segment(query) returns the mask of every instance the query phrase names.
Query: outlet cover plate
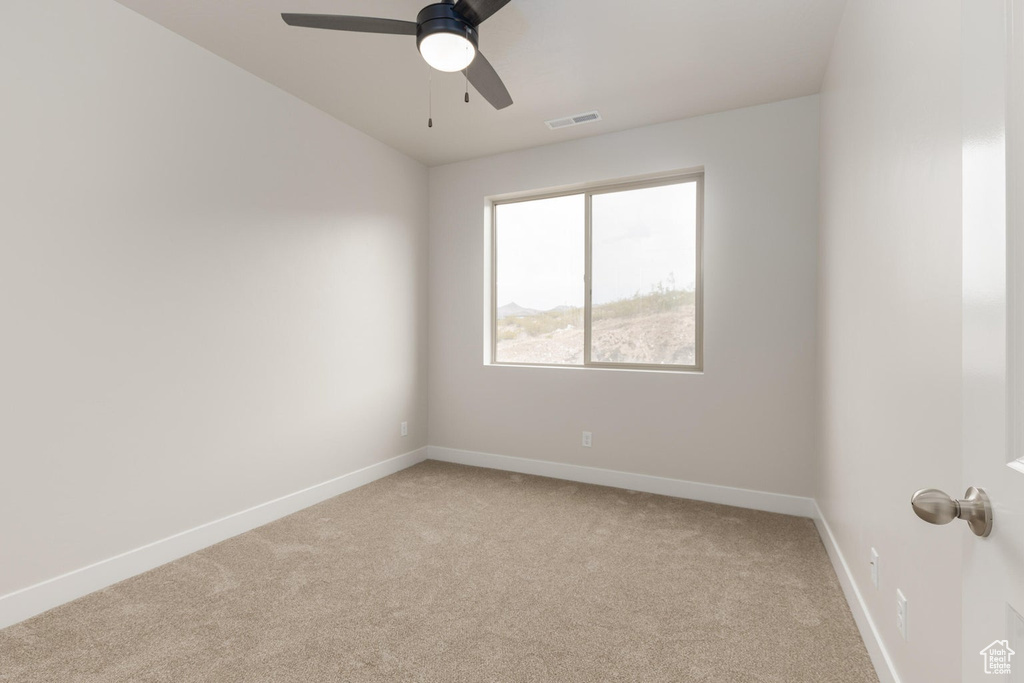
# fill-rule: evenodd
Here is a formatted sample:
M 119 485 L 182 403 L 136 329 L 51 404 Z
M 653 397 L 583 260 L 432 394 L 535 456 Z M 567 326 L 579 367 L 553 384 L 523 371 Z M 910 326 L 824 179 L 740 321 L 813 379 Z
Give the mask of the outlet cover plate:
M 901 635 L 904 640 L 909 640 L 909 626 L 908 621 L 909 617 L 908 610 L 908 602 L 901 590 L 897 589 L 896 595 L 897 597 L 897 626 Z

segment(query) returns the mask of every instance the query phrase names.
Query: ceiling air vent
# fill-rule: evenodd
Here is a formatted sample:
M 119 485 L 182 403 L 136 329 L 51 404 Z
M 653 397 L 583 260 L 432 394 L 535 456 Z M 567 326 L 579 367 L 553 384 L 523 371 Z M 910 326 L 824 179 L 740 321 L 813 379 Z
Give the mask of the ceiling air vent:
M 549 129 L 553 130 L 600 121 L 602 120 L 600 113 L 596 110 L 563 118 L 551 120 L 545 122 Z

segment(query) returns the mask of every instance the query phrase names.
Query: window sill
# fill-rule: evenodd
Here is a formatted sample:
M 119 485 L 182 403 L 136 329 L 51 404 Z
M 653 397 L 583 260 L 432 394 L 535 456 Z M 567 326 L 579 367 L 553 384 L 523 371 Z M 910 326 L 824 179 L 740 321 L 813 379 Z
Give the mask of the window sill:
M 689 366 L 665 367 L 666 368 L 633 366 L 617 367 L 611 367 L 604 365 L 576 366 L 570 365 L 511 363 L 503 363 L 485 362 L 483 367 L 498 368 L 519 369 L 523 368 L 536 369 L 578 371 L 604 371 L 616 373 L 636 373 L 678 375 L 704 375 L 703 367 Z

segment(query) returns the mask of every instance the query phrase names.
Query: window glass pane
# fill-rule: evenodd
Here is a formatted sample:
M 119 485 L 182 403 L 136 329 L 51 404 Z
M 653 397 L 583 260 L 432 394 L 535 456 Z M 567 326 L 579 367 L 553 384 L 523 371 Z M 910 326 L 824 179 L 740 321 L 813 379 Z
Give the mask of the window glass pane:
M 584 282 L 585 203 L 583 194 L 563 197 L 498 205 L 495 212 L 496 284 L 496 362 L 582 365 L 584 338 L 583 326 Z
M 614 363 L 695 365 L 696 328 L 695 292 L 696 288 L 696 182 L 593 195 L 592 200 L 592 362 Z

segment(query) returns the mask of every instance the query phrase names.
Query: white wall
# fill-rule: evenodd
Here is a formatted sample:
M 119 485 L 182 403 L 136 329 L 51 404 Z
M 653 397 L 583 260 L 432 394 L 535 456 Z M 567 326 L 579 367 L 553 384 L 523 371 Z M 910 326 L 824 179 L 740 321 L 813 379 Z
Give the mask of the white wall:
M 817 497 L 903 683 L 959 681 L 960 665 L 960 529 L 927 526 L 912 514 L 908 502 L 914 490 L 931 485 L 959 495 L 961 426 L 961 294 L 960 3 L 955 0 L 850 0 L 834 49 L 821 98 L 821 295 L 820 299 L 821 461 Z M 902 641 L 895 625 L 896 588 L 906 593 L 910 607 L 910 641 Z M 868 559 L 873 545 L 881 554 L 881 589 L 872 587 Z
M 809 97 L 433 168 L 430 172 L 430 445 L 590 466 L 794 495 L 812 494 L 814 453 L 818 123 L 818 98 Z M 484 366 L 485 197 L 699 166 L 706 168 L 705 247 L 705 370 L 703 374 L 650 373 L 608 370 Z M 593 449 L 579 446 L 583 429 L 594 431 Z
M 0 25 L 0 243 L 0 595 L 413 449 L 426 444 L 425 328 L 427 173 L 424 167 L 109 0 L 6 0 Z M 399 421 L 409 420 L 412 436 L 399 438 Z

